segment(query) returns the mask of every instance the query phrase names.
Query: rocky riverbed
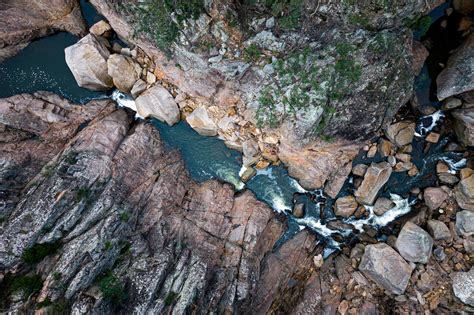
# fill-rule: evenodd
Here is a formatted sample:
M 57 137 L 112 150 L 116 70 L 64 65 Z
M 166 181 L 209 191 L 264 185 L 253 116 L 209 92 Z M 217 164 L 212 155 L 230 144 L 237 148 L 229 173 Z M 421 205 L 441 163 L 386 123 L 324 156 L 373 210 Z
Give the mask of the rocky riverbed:
M 281 86 L 282 74 L 273 75 L 283 49 L 291 47 L 293 33 L 280 30 L 281 19 L 251 17 L 254 34 L 245 39 L 242 30 L 219 13 L 237 10 L 232 1 L 212 1 L 204 15 L 189 20 L 172 61 L 145 36 L 132 36 L 136 15 L 111 1 L 92 0 L 105 19 L 91 26 L 89 34 L 65 50 L 65 60 L 79 86 L 98 91 L 119 90 L 81 105 L 50 92 L 14 95 L 0 100 L 0 216 L 0 310 L 9 313 L 101 313 L 238 313 L 357 314 L 400 313 L 465 313 L 474 312 L 474 183 L 472 145 L 474 141 L 472 6 L 469 1 L 455 1 L 438 8 L 442 13 L 431 29 L 456 30 L 457 44 L 435 71 L 435 100 L 428 103 L 412 91 L 413 80 L 428 56 L 427 64 L 436 60 L 437 47 L 428 35 L 413 43 L 407 27 L 396 20 L 428 12 L 443 1 L 418 1 L 382 18 L 367 7 L 358 7 L 359 18 L 351 17 L 344 5 L 323 3 L 307 8 L 313 15 L 301 18 L 323 28 L 323 36 L 306 33 L 306 42 L 329 70 L 333 58 L 355 71 L 361 67 L 360 84 L 353 82 L 343 88 L 357 88 L 356 92 L 331 97 L 330 105 L 298 110 L 295 117 L 273 108 L 280 126 L 258 126 L 259 109 L 252 107 L 263 87 L 274 84 L 291 94 L 295 87 Z M 199 135 L 220 137 L 230 148 L 242 150 L 242 171 L 228 183 L 216 180 L 195 181 L 181 154 L 163 141 L 174 141 L 167 128 L 184 119 Z M 258 186 L 267 185 L 258 177 L 273 180 L 281 161 L 295 179 L 286 179 L 294 193 L 289 201 L 262 198 Z M 33 36 L 23 19 L 12 46 L 19 47 L 36 36 L 42 36 L 57 28 L 44 16 L 45 31 Z M 388 40 L 395 34 L 399 40 L 395 56 L 373 47 L 372 38 Z M 189 35 L 203 36 L 211 32 L 213 45 L 222 48 L 216 53 L 199 49 Z M 319 123 L 331 107 L 339 114 L 324 124 L 324 135 L 306 132 Z M 238 56 L 239 49 L 247 53 L 252 44 L 264 46 L 247 61 Z M 27 7 L 8 5 L 2 14 L 13 16 Z M 348 45 L 357 50 L 352 60 L 344 52 Z M 381 77 L 391 78 L 391 85 L 376 85 Z M 345 40 L 333 46 L 326 41 L 332 37 Z M 77 18 L 78 2 L 63 3 L 73 7 Z M 153 119 L 162 120 L 159 132 Z M 280 96 L 272 95 L 277 105 Z

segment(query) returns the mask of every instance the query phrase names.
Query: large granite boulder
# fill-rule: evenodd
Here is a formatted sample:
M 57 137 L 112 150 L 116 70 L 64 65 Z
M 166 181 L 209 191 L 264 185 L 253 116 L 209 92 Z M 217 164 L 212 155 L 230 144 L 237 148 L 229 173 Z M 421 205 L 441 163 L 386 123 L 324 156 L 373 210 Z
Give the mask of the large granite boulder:
M 372 205 L 376 198 L 379 191 L 388 180 L 392 172 L 392 168 L 389 163 L 385 162 L 379 163 L 373 163 L 367 170 L 364 176 L 362 183 L 354 194 L 358 202 L 367 205 Z
M 134 61 L 130 57 L 119 54 L 111 54 L 107 61 L 108 75 L 113 78 L 113 83 L 121 92 L 129 93 L 132 89 L 134 85 L 140 77 L 142 70 L 139 64 Z
M 197 132 L 201 135 L 206 136 L 213 136 L 217 135 L 217 126 L 213 120 L 209 116 L 206 107 L 197 107 L 191 114 L 187 116 L 186 120 L 191 127 Z
M 108 72 L 107 61 L 110 55 L 110 53 L 101 41 L 93 34 L 89 34 L 75 44 L 66 48 L 65 53 L 66 62 L 74 77 L 79 86 L 93 90 L 100 91 L 105 91 L 110 89 L 113 85 L 113 81 Z
M 455 197 L 458 204 L 461 208 L 467 210 L 474 211 L 474 176 L 472 175 L 466 178 L 465 178 L 458 183 L 454 190 Z
M 453 278 L 453 290 L 455 295 L 464 303 L 474 307 L 474 268 L 472 268 L 467 272 L 460 272 L 454 273 Z
M 165 122 L 170 126 L 178 122 L 180 118 L 180 112 L 178 106 L 173 97 L 165 88 L 160 85 L 154 85 L 154 86 L 142 93 L 135 101 L 138 114 L 144 118 L 153 117 L 163 122 Z
M 77 36 L 84 36 L 87 31 L 85 22 L 82 17 L 79 0 L 39 0 L 35 1 L 25 0 L 6 1 L 0 1 L 0 62 L 14 55 L 20 50 L 27 46 L 33 39 L 49 35 L 57 31 L 67 31 Z
M 438 76 L 436 81 L 437 85 L 437 96 L 439 100 L 442 100 L 455 95 L 474 90 L 474 34 L 471 34 L 460 47 L 458 47 L 450 57 L 444 69 Z
M 379 243 L 372 245 L 367 245 L 359 266 L 359 270 L 366 276 L 385 289 L 395 294 L 403 294 L 408 284 L 411 275 L 412 269 L 408 263 L 392 248 L 388 245 L 384 243 Z
M 430 257 L 433 244 L 433 240 L 431 236 L 424 230 L 415 224 L 411 222 L 407 222 L 403 227 L 399 234 L 395 244 L 395 246 L 402 257 L 411 262 L 427 263 Z
M 474 108 L 470 108 L 458 109 L 452 112 L 453 117 L 455 118 L 454 124 L 454 128 L 457 137 L 459 141 L 465 145 L 470 146 L 474 146 Z

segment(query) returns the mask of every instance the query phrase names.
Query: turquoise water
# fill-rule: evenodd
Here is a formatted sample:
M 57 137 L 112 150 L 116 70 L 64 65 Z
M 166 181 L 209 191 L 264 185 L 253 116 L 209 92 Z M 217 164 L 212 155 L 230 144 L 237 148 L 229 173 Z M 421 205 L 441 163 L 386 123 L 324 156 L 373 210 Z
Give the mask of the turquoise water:
M 247 188 L 254 192 L 257 198 L 267 203 L 276 211 L 287 215 L 288 230 L 279 243 L 280 244 L 305 227 L 319 233 L 321 241 L 328 240 L 331 248 L 338 248 L 326 226 L 321 226 L 321 222 L 325 222 L 334 218 L 332 210 L 333 200 L 327 198 L 319 191 L 308 192 L 301 188 L 295 180 L 289 177 L 286 169 L 280 166 L 261 171 L 245 185 L 239 179 L 242 162 L 241 153 L 227 148 L 222 141 L 214 137 L 204 137 L 199 135 L 183 121 L 172 127 L 155 120 L 149 121 L 159 130 L 162 138 L 168 148 L 180 151 L 192 178 L 197 181 L 203 181 L 213 178 L 230 183 L 238 190 Z M 64 48 L 76 43 L 78 38 L 66 33 L 60 33 L 35 41 L 17 55 L 0 64 L 0 98 L 26 92 L 30 93 L 40 90 L 45 90 L 57 93 L 77 103 L 85 103 L 92 98 L 103 98 L 107 94 L 91 91 L 78 87 L 64 60 Z M 432 147 L 426 155 L 423 151 L 424 143 L 423 138 L 417 138 L 414 142 L 414 161 L 420 169 L 426 164 L 424 172 L 414 179 L 408 179 L 405 173 L 393 173 L 386 190 L 381 193 L 387 196 L 394 192 L 408 198 L 408 192 L 411 187 L 425 187 L 434 183 L 436 179 L 432 174 L 437 160 L 442 155 L 443 149 L 442 145 Z M 102 19 L 88 3 L 83 0 L 81 2 L 88 25 L 92 24 Z M 295 219 L 290 213 L 294 202 L 304 203 L 306 208 L 306 217 L 302 220 Z M 352 193 L 354 188 L 351 179 L 348 179 L 341 195 Z M 353 163 L 367 163 L 380 160 L 379 156 L 369 160 L 360 155 Z M 350 240 L 348 229 L 336 232 Z M 429 90 L 429 83 L 423 87 Z

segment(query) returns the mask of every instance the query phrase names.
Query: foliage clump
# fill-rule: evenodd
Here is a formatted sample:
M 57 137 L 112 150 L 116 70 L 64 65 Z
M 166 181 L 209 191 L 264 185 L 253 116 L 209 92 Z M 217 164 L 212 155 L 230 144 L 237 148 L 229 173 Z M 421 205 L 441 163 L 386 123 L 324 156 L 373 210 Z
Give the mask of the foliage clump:
M 104 299 L 105 299 L 116 305 L 120 305 L 126 299 L 127 295 L 124 286 L 121 281 L 114 276 L 110 271 L 104 277 L 100 279 L 99 283 L 99 287 L 103 295 Z
M 289 55 L 284 59 L 280 59 L 274 64 L 277 75 L 275 84 L 277 88 L 273 89 L 268 88 L 264 89 L 259 98 L 259 106 L 257 110 L 257 126 L 262 127 L 266 126 L 273 127 L 278 127 L 276 108 L 280 108 L 283 115 L 294 115 L 298 112 L 314 111 L 319 107 L 323 113 L 313 131 L 316 135 L 321 135 L 325 127 L 337 110 L 331 105 L 335 101 L 340 100 L 348 93 L 360 79 L 362 72 L 362 66 L 355 59 L 353 55 L 357 48 L 348 42 L 340 42 L 334 46 L 332 50 L 328 49 L 322 52 L 322 58 L 330 62 L 322 63 L 319 54 L 312 52 L 310 48 L 306 47 Z
M 204 8 L 204 0 L 146 0 L 136 4 L 118 5 L 118 9 L 127 13 L 131 16 L 135 23 L 135 34 L 142 34 L 148 36 L 153 39 L 158 48 L 164 52 L 170 57 L 172 53 L 172 46 L 179 36 L 179 32 L 184 22 L 188 19 L 197 19 Z
M 48 243 L 36 244 L 29 248 L 25 250 L 22 256 L 22 260 L 26 263 L 31 265 L 37 263 L 41 261 L 46 257 L 54 254 L 57 252 L 61 245 L 58 241 L 53 243 Z

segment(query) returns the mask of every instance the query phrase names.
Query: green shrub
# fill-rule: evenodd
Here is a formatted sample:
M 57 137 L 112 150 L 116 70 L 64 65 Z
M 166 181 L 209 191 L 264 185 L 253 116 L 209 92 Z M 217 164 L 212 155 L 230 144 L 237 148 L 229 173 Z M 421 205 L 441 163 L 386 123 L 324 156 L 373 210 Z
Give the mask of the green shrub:
M 30 248 L 25 250 L 22 256 L 22 260 L 26 263 L 31 265 L 39 262 L 47 256 L 55 254 L 61 246 L 60 242 L 56 242 L 52 243 L 35 244 Z
M 87 200 L 89 197 L 91 192 L 89 188 L 85 187 L 82 187 L 78 189 L 76 193 L 76 201 L 79 202 L 83 200 Z
M 104 298 L 109 301 L 116 305 L 120 305 L 126 298 L 126 293 L 123 285 L 120 280 L 117 279 L 112 273 L 108 273 L 107 275 L 102 278 L 99 282 L 99 286 Z
M 138 4 L 130 4 L 126 6 L 120 5 L 118 10 L 124 10 L 131 14 L 135 22 L 135 33 L 146 35 L 153 39 L 158 48 L 171 57 L 172 53 L 172 45 L 179 36 L 179 31 L 184 21 L 190 18 L 197 19 L 204 8 L 204 0 L 147 0 Z M 176 22 L 172 18 L 173 14 L 176 18 Z
M 254 62 L 258 60 L 261 55 L 261 50 L 256 44 L 252 43 L 252 44 L 245 48 L 244 51 L 244 60 L 248 62 L 252 61 Z
M 49 298 L 46 298 L 45 300 L 36 304 L 36 309 L 39 309 L 50 306 L 53 304 Z
M 11 281 L 10 289 L 12 293 L 22 291 L 27 296 L 38 292 L 41 290 L 43 282 L 42 278 L 38 275 L 26 276 L 28 275 L 21 275 L 23 276 L 18 276 L 14 277 Z
M 179 296 L 179 294 L 175 292 L 171 291 L 166 297 L 164 301 L 164 304 L 168 306 L 173 304 Z

